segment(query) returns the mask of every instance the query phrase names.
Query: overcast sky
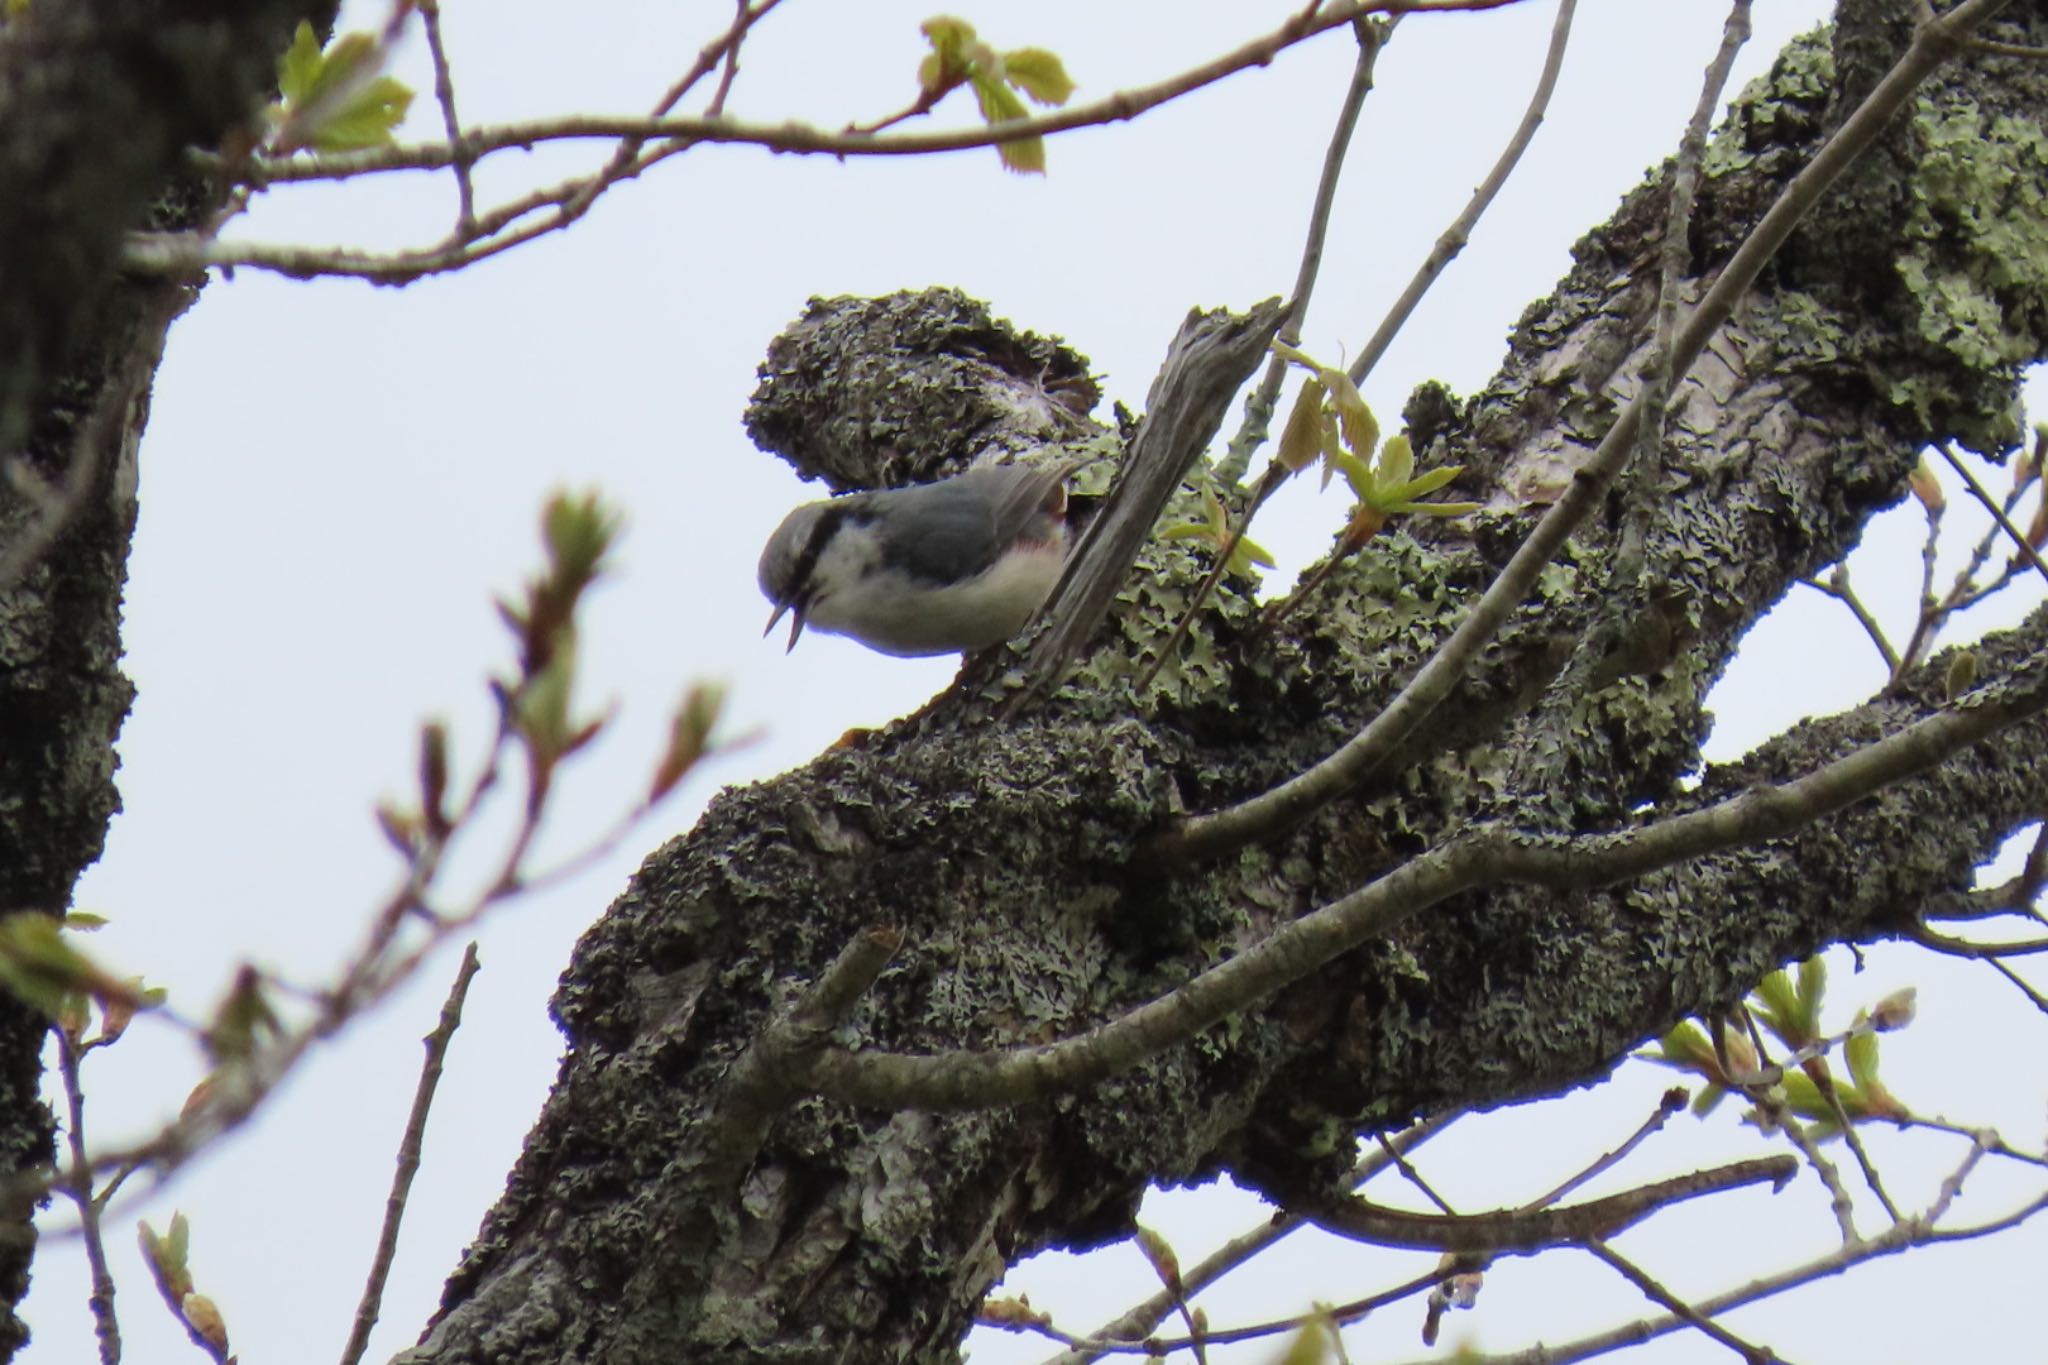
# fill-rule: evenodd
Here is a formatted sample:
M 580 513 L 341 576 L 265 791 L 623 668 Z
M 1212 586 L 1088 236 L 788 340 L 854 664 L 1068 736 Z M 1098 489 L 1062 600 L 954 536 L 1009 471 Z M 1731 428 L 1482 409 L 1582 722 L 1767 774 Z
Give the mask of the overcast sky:
M 561 1046 L 544 1004 L 577 936 L 720 783 L 754 781 L 801 762 L 851 726 L 884 724 L 945 685 L 952 660 L 894 661 L 815 633 L 785 657 L 752 579 L 761 540 L 807 489 L 749 444 L 739 420 L 765 345 L 815 296 L 953 284 L 1088 355 L 1111 397 L 1139 408 L 1165 343 L 1190 306 L 1245 305 L 1290 287 L 1313 181 L 1353 54 L 1341 32 L 1130 124 L 1055 139 L 1045 178 L 1006 175 L 990 151 L 860 163 L 701 147 L 614 191 L 581 224 L 464 273 L 395 290 L 237 272 L 174 327 L 145 442 L 125 636 L 139 697 L 120 744 L 123 811 L 78 903 L 114 920 L 93 947 L 202 1018 L 242 960 L 317 984 L 351 946 L 397 869 L 369 814 L 376 799 L 408 793 L 418 723 L 447 717 L 458 762 L 473 762 L 491 721 L 483 681 L 509 654 L 491 603 L 537 566 L 536 513 L 551 488 L 597 487 L 628 510 L 619 574 L 595 594 L 584 635 L 586 700 L 620 707 L 611 735 L 568 779 L 541 857 L 579 849 L 642 785 L 675 695 L 693 677 L 729 680 L 735 726 L 762 739 L 712 768 L 601 866 L 489 923 L 371 1359 L 409 1344 L 503 1179 L 552 1079 Z M 452 948 L 380 1014 L 319 1054 L 258 1121 L 195 1164 L 163 1195 L 119 1204 L 109 1226 L 130 1360 L 193 1359 L 134 1254 L 133 1222 L 187 1211 L 198 1287 L 220 1302 L 243 1362 L 314 1361 L 338 1354 L 368 1261 L 420 1052 L 457 960 Z M 1722 4 L 1584 0 L 1560 90 L 1527 162 L 1376 373 L 1366 396 L 1386 415 L 1425 377 L 1470 393 L 1498 364 L 1508 326 L 1564 272 L 1569 246 L 1674 146 L 1723 23 Z M 1355 352 L 1521 117 L 1555 10 L 1548 0 L 1488 13 L 1410 18 L 1387 49 L 1353 151 L 1304 345 L 1332 361 Z M 563 111 L 641 113 L 731 15 L 729 2 L 444 5 L 463 117 L 490 124 Z M 2038 1338 L 2039 1231 L 1872 1268 L 1734 1323 L 1800 1362 L 2007 1358 Z M 1839 953 L 1833 1023 L 1906 981 L 1924 988 L 1922 1022 L 1885 1043 L 1888 1077 L 1907 1100 L 2038 1143 L 2043 1082 L 1987 1042 L 2038 1022 L 1996 978 L 1877 950 L 1859 979 Z M 838 127 L 907 102 L 930 3 L 789 1 L 749 41 L 731 112 Z M 1062 55 L 1085 100 L 1162 77 L 1273 26 L 1288 8 L 1272 2 L 966 4 L 956 7 L 996 46 L 1045 45 Z M 1422 1162 L 1463 1209 L 1529 1198 L 1629 1133 L 1671 1077 L 1637 1066 L 1600 1092 L 1475 1123 Z M 1802 593 L 1753 636 L 1717 697 L 1713 758 L 1731 758 L 1800 715 L 1854 704 L 1883 680 L 1877 655 L 1839 608 Z M 1622 1243 L 1682 1292 L 1716 1290 L 1834 1238 L 1825 1203 L 1805 1174 L 1793 1191 L 1692 1208 Z M 1646 1311 L 1636 1292 L 1570 1254 L 1502 1264 L 1438 1349 L 1561 1340 Z M 272 192 L 230 237 L 385 247 L 434 240 L 454 214 L 447 178 L 413 175 Z M 95 1139 L 136 1137 L 176 1111 L 204 1064 L 184 1035 L 142 1025 L 88 1070 Z M 1368 1293 L 1417 1265 L 1322 1242 L 1213 1302 L 1218 1326 Z M 1067 1327 L 1083 1331 L 1151 1288 L 1128 1248 L 1079 1275 L 1050 1257 L 1012 1277 Z M 93 1358 L 77 1248 L 49 1245 L 35 1269 L 31 1363 Z M 1212 1192 L 1155 1200 L 1146 1211 L 1190 1260 L 1259 1218 L 1251 1202 Z M 1911 615 L 1918 525 L 1909 509 L 1875 532 L 1857 571 L 1885 620 Z M 1707 1122 L 1676 1121 L 1625 1180 L 1759 1149 L 1730 1106 Z M 1337 511 L 1303 480 L 1262 521 L 1289 573 L 1321 550 Z M 478 180 L 486 201 L 598 164 L 597 144 L 495 158 Z M 1738 80 L 1759 73 L 1787 37 L 1825 17 L 1822 0 L 1764 0 Z M 1924 1202 L 1957 1150 L 1878 1138 L 1905 1200 Z M 1419 1308 L 1404 1306 L 1356 1332 L 1355 1360 L 1417 1357 Z M 417 40 L 396 67 L 421 92 L 407 135 L 439 132 Z M 1694 1334 L 1636 1355 L 1659 1364 L 1728 1358 Z M 1042 1359 L 1039 1341 L 982 1335 L 976 1362 Z M 345 22 L 374 26 L 382 8 L 350 4 Z

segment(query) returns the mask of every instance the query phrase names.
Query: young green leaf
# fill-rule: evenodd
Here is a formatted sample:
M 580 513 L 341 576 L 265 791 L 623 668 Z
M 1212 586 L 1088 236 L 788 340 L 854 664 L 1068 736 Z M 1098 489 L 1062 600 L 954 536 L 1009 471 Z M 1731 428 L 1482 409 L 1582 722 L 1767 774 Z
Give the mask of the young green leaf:
M 280 100 L 272 115 L 277 127 L 276 150 L 286 153 L 308 147 L 325 151 L 355 150 L 388 144 L 409 108 L 413 92 L 392 77 L 376 74 L 385 56 L 375 38 L 365 33 L 340 35 L 322 52 L 310 24 L 302 21 L 278 66 Z
M 688 690 L 673 716 L 668 747 L 658 766 L 649 791 L 649 801 L 658 800 L 672 790 L 687 772 L 698 762 L 711 746 L 711 735 L 723 707 L 726 691 L 722 682 L 694 683 Z
M 1403 501 L 1417 501 L 1449 484 L 1463 471 L 1463 466 L 1439 466 L 1408 480 L 1396 491 L 1396 495 Z M 1387 441 L 1387 448 L 1392 449 L 1397 442 L 1405 446 L 1407 438 L 1398 436 Z
M 991 126 L 1007 121 L 1024 119 L 1029 115 L 1022 102 L 1008 86 L 985 72 L 976 70 L 969 79 L 985 123 Z M 1043 138 L 1025 138 L 997 144 L 997 149 L 1003 165 L 1011 171 L 1021 173 L 1043 173 L 1045 164 Z
M 1369 462 L 1378 447 L 1380 431 L 1377 421 L 1356 386 L 1344 371 L 1326 368 L 1321 371 L 1321 377 L 1328 390 L 1340 424 L 1345 444 L 1353 456 Z M 1413 462 L 1410 455 L 1393 482 L 1404 481 Z M 1401 440 L 1404 456 L 1407 450 L 1405 438 L 1397 437 L 1389 441 L 1390 448 L 1394 440 Z
M 130 984 L 111 975 L 64 937 L 60 923 L 52 917 L 35 911 L 21 911 L 0 919 L 0 984 L 31 1006 L 52 1017 L 59 1017 L 70 994 L 82 993 L 96 1000 L 133 999 Z
M 1312 375 L 1304 381 L 1289 415 L 1274 455 L 1275 461 L 1291 472 L 1299 472 L 1324 453 L 1322 447 L 1325 388 L 1320 379 Z
M 1062 106 L 1071 96 L 1076 87 L 1067 74 L 1059 57 L 1048 50 L 1036 48 L 1021 48 L 1004 53 L 1002 58 L 1007 79 L 1041 106 Z

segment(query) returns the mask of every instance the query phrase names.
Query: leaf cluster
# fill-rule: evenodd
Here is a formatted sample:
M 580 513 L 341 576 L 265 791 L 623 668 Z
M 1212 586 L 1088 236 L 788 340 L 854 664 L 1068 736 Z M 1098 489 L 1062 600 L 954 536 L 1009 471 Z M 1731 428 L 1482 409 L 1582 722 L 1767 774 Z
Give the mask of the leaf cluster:
M 1310 372 L 1292 408 L 1274 456 L 1275 464 L 1294 474 L 1321 459 L 1325 488 L 1340 473 L 1354 493 L 1355 503 L 1344 533 L 1342 553 L 1354 552 L 1396 515 L 1462 516 L 1478 510 L 1478 503 L 1429 503 L 1421 500 L 1445 487 L 1462 472 L 1462 466 L 1442 466 L 1417 474 L 1411 440 L 1398 434 L 1381 441 L 1380 425 L 1347 372 L 1322 364 L 1293 346 L 1275 341 L 1273 351 L 1283 359 Z
M 389 145 L 409 109 L 414 92 L 393 77 L 381 73 L 386 53 L 376 39 L 367 33 L 344 33 L 323 50 L 310 24 L 302 20 L 278 67 L 279 100 L 270 108 L 270 119 L 274 129 L 272 151 L 281 155 L 305 149 L 322 152 L 356 151 Z
M 1029 46 L 1000 52 L 979 38 L 971 24 L 952 16 L 938 16 L 924 22 L 920 28 L 933 49 L 919 65 L 920 108 L 928 109 L 963 84 L 972 88 L 983 122 L 992 127 L 1029 116 L 1020 94 L 1045 107 L 1063 106 L 1076 88 L 1056 53 Z M 1015 173 L 1045 173 L 1044 139 L 1031 136 L 997 144 L 1003 166 Z
M 1782 1063 L 1765 1062 L 1756 1043 L 1716 1021 L 1705 1027 L 1698 1021 L 1684 1020 L 1641 1056 L 1647 1060 L 1700 1076 L 1707 1083 L 1692 1105 L 1695 1115 L 1709 1114 L 1730 1091 L 1739 1091 L 1759 1101 L 1751 1118 L 1767 1129 L 1775 1125 L 1774 1111 L 1785 1111 L 1813 1125 L 1819 1137 L 1839 1135 L 1843 1121 L 1909 1120 L 1913 1112 L 1886 1087 L 1879 1076 L 1879 1034 L 1903 1027 L 1913 1018 L 1914 993 L 1910 987 L 1886 997 L 1869 1010 L 1859 1011 L 1849 1029 L 1837 1038 L 1823 1033 L 1820 1017 L 1828 980 L 1824 961 L 1818 955 L 1801 962 L 1794 973 L 1781 968 L 1763 980 L 1743 1009 L 1754 1027 L 1770 1034 L 1790 1052 Z M 1827 1053 L 1839 1042 L 1848 1076 L 1835 1075 Z M 1721 1035 L 1711 1039 L 1708 1027 Z

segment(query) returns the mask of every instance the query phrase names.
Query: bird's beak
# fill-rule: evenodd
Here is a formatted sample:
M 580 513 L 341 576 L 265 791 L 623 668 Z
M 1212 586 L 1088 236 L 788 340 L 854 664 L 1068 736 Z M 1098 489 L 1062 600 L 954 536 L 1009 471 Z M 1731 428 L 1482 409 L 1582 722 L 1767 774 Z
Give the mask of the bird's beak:
M 792 614 L 792 626 L 785 652 L 792 652 L 803 627 L 803 610 L 799 605 Z M 764 637 L 773 630 L 786 611 L 791 611 L 791 603 L 782 603 L 777 605 L 763 631 Z

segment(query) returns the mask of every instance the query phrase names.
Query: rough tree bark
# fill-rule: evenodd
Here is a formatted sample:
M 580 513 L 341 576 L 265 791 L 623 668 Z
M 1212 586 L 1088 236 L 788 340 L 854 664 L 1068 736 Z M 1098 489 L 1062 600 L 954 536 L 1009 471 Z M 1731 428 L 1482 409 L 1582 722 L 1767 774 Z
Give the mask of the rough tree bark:
M 121 234 L 138 226 L 191 227 L 221 208 L 226 187 L 203 184 L 182 167 L 186 147 L 214 146 L 255 112 L 290 30 L 300 18 L 331 24 L 333 0 L 64 0 L 0 20 L 0 461 L 19 457 L 32 479 L 0 478 L 0 911 L 64 912 L 79 874 L 97 855 L 116 807 L 114 742 L 133 693 L 119 669 L 119 609 L 135 505 L 135 451 L 168 324 L 196 297 L 196 283 L 117 279 Z M 46 1020 L 8 996 L 0 996 L 0 1178 L 52 1161 L 52 1120 L 37 1091 Z M 28 1336 L 12 1309 L 26 1291 L 34 1237 L 28 1204 L 0 1209 L 0 1359 L 11 1357 Z
M 1385 535 L 1266 648 L 1236 657 L 1247 605 L 1226 596 L 1182 662 L 1136 700 L 1130 682 L 1188 594 L 1191 566 L 1162 551 L 1145 561 L 1073 685 L 1005 725 L 990 721 L 1001 670 L 978 669 L 920 714 L 774 781 L 722 793 L 694 831 L 657 852 L 579 947 L 554 1005 L 571 1050 L 504 1196 L 453 1279 L 412 1362 L 951 1360 L 983 1292 L 1006 1265 L 1045 1246 L 1081 1246 L 1125 1231 L 1146 1184 L 1232 1175 L 1278 1195 L 1323 1184 L 1349 1164 L 1354 1134 L 1437 1110 L 1527 1098 L 1591 1079 L 1679 1017 L 1733 1004 L 1769 970 L 1820 945 L 1889 935 L 1924 897 L 1961 887 L 2002 836 L 2037 814 L 2045 761 L 2039 722 L 1791 835 L 1586 895 L 1508 885 L 1446 902 L 1189 1043 L 1080 1094 L 986 1112 L 871 1112 L 810 1098 L 766 1124 L 734 1089 L 746 1051 L 870 925 L 900 929 L 905 945 L 833 1037 L 849 1047 L 924 1052 L 1043 1043 L 1112 1018 L 1464 827 L 1508 821 L 1546 834 L 1622 829 L 1816 766 L 1942 707 L 1941 664 L 1854 712 L 1798 727 L 1687 792 L 1708 718 L 1701 703 L 1743 633 L 1792 583 L 1845 553 L 1872 512 L 1897 500 L 1926 440 L 1952 436 L 1989 451 L 2012 441 L 2015 372 L 2048 342 L 2044 65 L 1973 53 L 1948 67 L 1782 254 L 1677 390 L 1663 486 L 1635 490 L 1649 510 L 1641 626 L 1589 669 L 1561 672 L 1599 617 L 1624 507 L 1587 529 L 1392 773 L 1286 838 L 1203 867 L 1130 871 L 1143 839 L 1176 811 L 1227 804 L 1319 759 L 1376 713 L 1450 627 L 1619 410 L 1650 336 L 1667 181 L 1655 174 L 1578 246 L 1571 274 L 1522 318 L 1499 376 L 1468 402 L 1426 389 L 1407 414 L 1426 461 L 1464 464 L 1459 495 L 1487 501 L 1474 530 Z M 1075 428 L 1086 363 L 944 292 L 816 305 L 772 350 L 749 420 L 761 443 L 840 485 L 946 470 L 981 448 L 1116 437 Z M 1712 148 L 1691 242 L 1697 280 L 1709 275 L 1909 34 L 1906 0 L 1846 0 L 1835 35 L 1794 45 Z M 1991 690 L 2048 667 L 2048 618 L 1979 648 Z M 2006 41 L 2048 44 L 2048 5 L 2022 3 L 1996 29 Z

